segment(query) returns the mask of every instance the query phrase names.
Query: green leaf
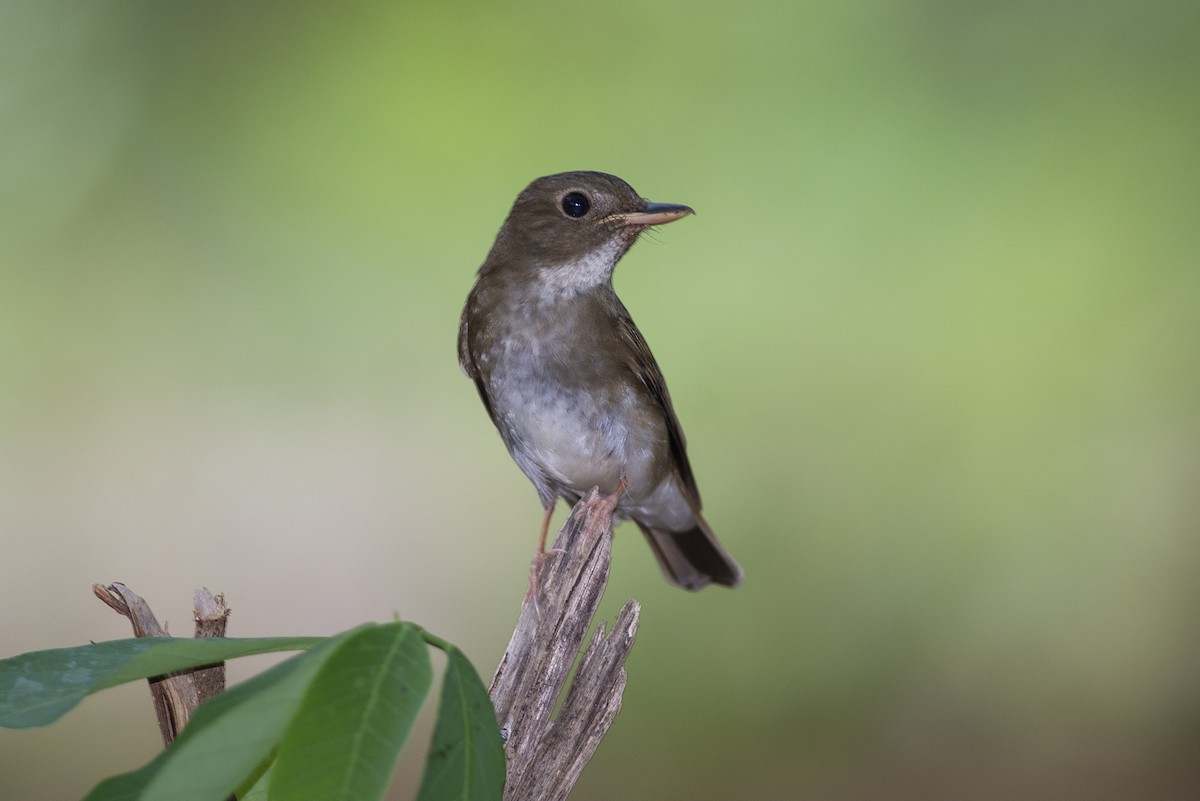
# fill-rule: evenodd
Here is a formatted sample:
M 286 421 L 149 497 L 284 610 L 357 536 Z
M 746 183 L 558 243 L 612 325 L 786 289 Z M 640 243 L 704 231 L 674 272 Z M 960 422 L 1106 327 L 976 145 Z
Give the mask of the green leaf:
M 448 663 L 444 674 L 436 726 L 417 801 L 494 801 L 502 796 L 504 786 L 506 763 L 493 706 L 485 688 L 473 666 L 461 651 L 452 646 L 447 649 Z
M 291 638 L 136 638 L 28 653 L 0 661 L 0 727 L 22 728 L 46 725 L 61 717 L 88 694 L 129 681 L 154 676 L 252 654 L 309 649 L 324 638 L 295 637 Z
M 257 776 L 249 788 L 243 790 L 239 789 L 236 793 L 236 797 L 237 801 L 269 801 L 269 785 L 273 771 L 273 761 L 266 768 L 264 772 Z
M 271 753 L 297 709 L 312 679 L 343 642 L 361 629 L 355 629 L 322 642 L 308 652 L 297 655 L 248 680 L 221 693 L 200 706 L 173 744 L 140 770 L 108 779 L 93 789 L 84 801 L 222 801 L 258 769 Z
M 248 798 L 269 798 L 273 801 L 374 801 L 383 797 L 399 753 L 433 680 L 426 642 L 442 647 L 448 655 L 437 726 L 419 799 L 495 800 L 503 793 L 504 757 L 494 713 L 480 678 L 459 650 L 408 623 L 362 626 L 329 639 L 289 638 L 187 640 L 168 638 L 135 639 L 31 654 L 0 662 L 0 708 L 8 725 L 33 725 L 55 719 L 90 692 L 125 681 L 211 663 L 250 653 L 315 646 L 202 704 L 173 745 L 141 769 L 105 780 L 88 795 L 86 801 L 224 801 L 235 789 Z
M 135 771 L 105 779 L 88 794 L 84 801 L 138 801 L 144 797 L 143 792 L 146 785 L 154 776 L 161 766 L 161 760 L 155 760 Z
M 398 622 L 372 627 L 347 640 L 327 662 L 312 683 L 295 718 L 284 735 L 272 773 L 270 796 L 273 801 L 366 801 L 384 796 L 397 756 L 409 734 L 418 711 L 431 686 L 432 674 L 428 653 L 419 629 L 411 624 Z

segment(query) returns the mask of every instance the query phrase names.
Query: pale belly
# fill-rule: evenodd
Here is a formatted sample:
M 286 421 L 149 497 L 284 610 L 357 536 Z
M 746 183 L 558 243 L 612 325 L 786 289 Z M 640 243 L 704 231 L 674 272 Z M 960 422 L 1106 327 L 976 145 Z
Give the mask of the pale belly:
M 563 489 L 577 496 L 596 486 L 603 492 L 612 492 L 622 477 L 627 478 L 630 501 L 653 492 L 664 477 L 654 458 L 668 447 L 665 424 L 645 407 L 645 398 L 630 387 L 596 389 L 566 388 L 535 380 L 507 383 L 506 398 L 496 405 L 504 410 L 501 423 L 515 460 L 536 484 L 539 472 L 554 484 L 553 490 L 560 495 Z

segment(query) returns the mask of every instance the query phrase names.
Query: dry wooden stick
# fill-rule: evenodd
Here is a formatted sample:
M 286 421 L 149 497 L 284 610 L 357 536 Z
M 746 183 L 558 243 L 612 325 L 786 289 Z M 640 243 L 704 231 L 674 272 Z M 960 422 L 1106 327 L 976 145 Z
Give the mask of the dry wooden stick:
M 202 702 L 224 690 L 225 684 L 225 671 L 223 662 L 148 679 L 150 690 L 164 744 L 169 746 L 195 710 Z M 98 584 L 92 586 L 94 594 L 113 609 L 129 619 L 136 637 L 170 637 L 164 626 L 160 625 L 146 602 L 125 585 L 115 583 L 106 587 Z M 222 595 L 213 596 L 207 589 L 201 588 L 194 592 L 194 609 L 195 637 L 224 637 L 229 613 Z
M 617 496 L 602 497 L 594 490 L 576 505 L 553 545 L 536 568 L 538 572 L 525 599 L 515 631 L 493 679 L 489 690 L 505 742 L 508 769 L 504 801 L 559 801 L 565 799 L 619 711 L 627 676 L 623 666 L 634 641 L 640 610 L 637 600 L 629 600 L 620 611 L 609 633 L 601 622 L 584 654 L 558 716 L 551 716 L 605 590 L 610 570 L 613 533 L 612 514 Z

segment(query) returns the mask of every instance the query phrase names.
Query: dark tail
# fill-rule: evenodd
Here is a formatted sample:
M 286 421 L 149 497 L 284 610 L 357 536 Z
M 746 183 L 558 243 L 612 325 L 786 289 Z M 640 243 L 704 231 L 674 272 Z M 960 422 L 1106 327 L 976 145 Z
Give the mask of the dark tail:
M 675 532 L 641 526 L 667 580 L 673 584 L 689 590 L 700 590 L 712 582 L 734 588 L 741 583 L 744 574 L 742 569 L 720 544 L 705 521 L 697 516 L 698 525 L 689 531 Z

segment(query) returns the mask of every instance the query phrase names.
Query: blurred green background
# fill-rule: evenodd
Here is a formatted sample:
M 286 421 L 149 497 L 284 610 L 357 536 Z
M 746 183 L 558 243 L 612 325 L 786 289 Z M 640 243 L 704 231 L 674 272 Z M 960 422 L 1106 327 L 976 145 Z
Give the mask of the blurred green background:
M 535 176 L 574 168 L 617 172 L 650 199 L 692 204 L 699 216 L 648 235 L 620 265 L 615 283 L 666 371 L 713 527 L 747 570 L 743 588 L 690 594 L 666 586 L 636 528 L 620 529 L 606 614 L 632 596 L 645 605 L 623 710 L 572 799 L 1193 799 L 1200 793 L 1200 181 L 1200 5 L 1194 2 L 750 3 L 243 3 L 55 2 L 6 4 L 0 12 L 0 565 L 2 655 L 127 636 L 127 626 L 90 596 L 90 583 L 124 580 L 185 634 L 194 586 L 227 593 L 233 635 L 325 634 L 398 613 L 463 646 L 488 678 L 514 624 L 541 513 L 533 490 L 508 457 L 454 356 L 459 308 L 514 196 Z M 28 801 L 81 797 L 99 778 L 149 760 L 159 741 L 142 686 L 94 697 L 52 729 L 0 733 L 0 797 Z M 394 797 L 410 797 L 424 743 L 401 763 Z

